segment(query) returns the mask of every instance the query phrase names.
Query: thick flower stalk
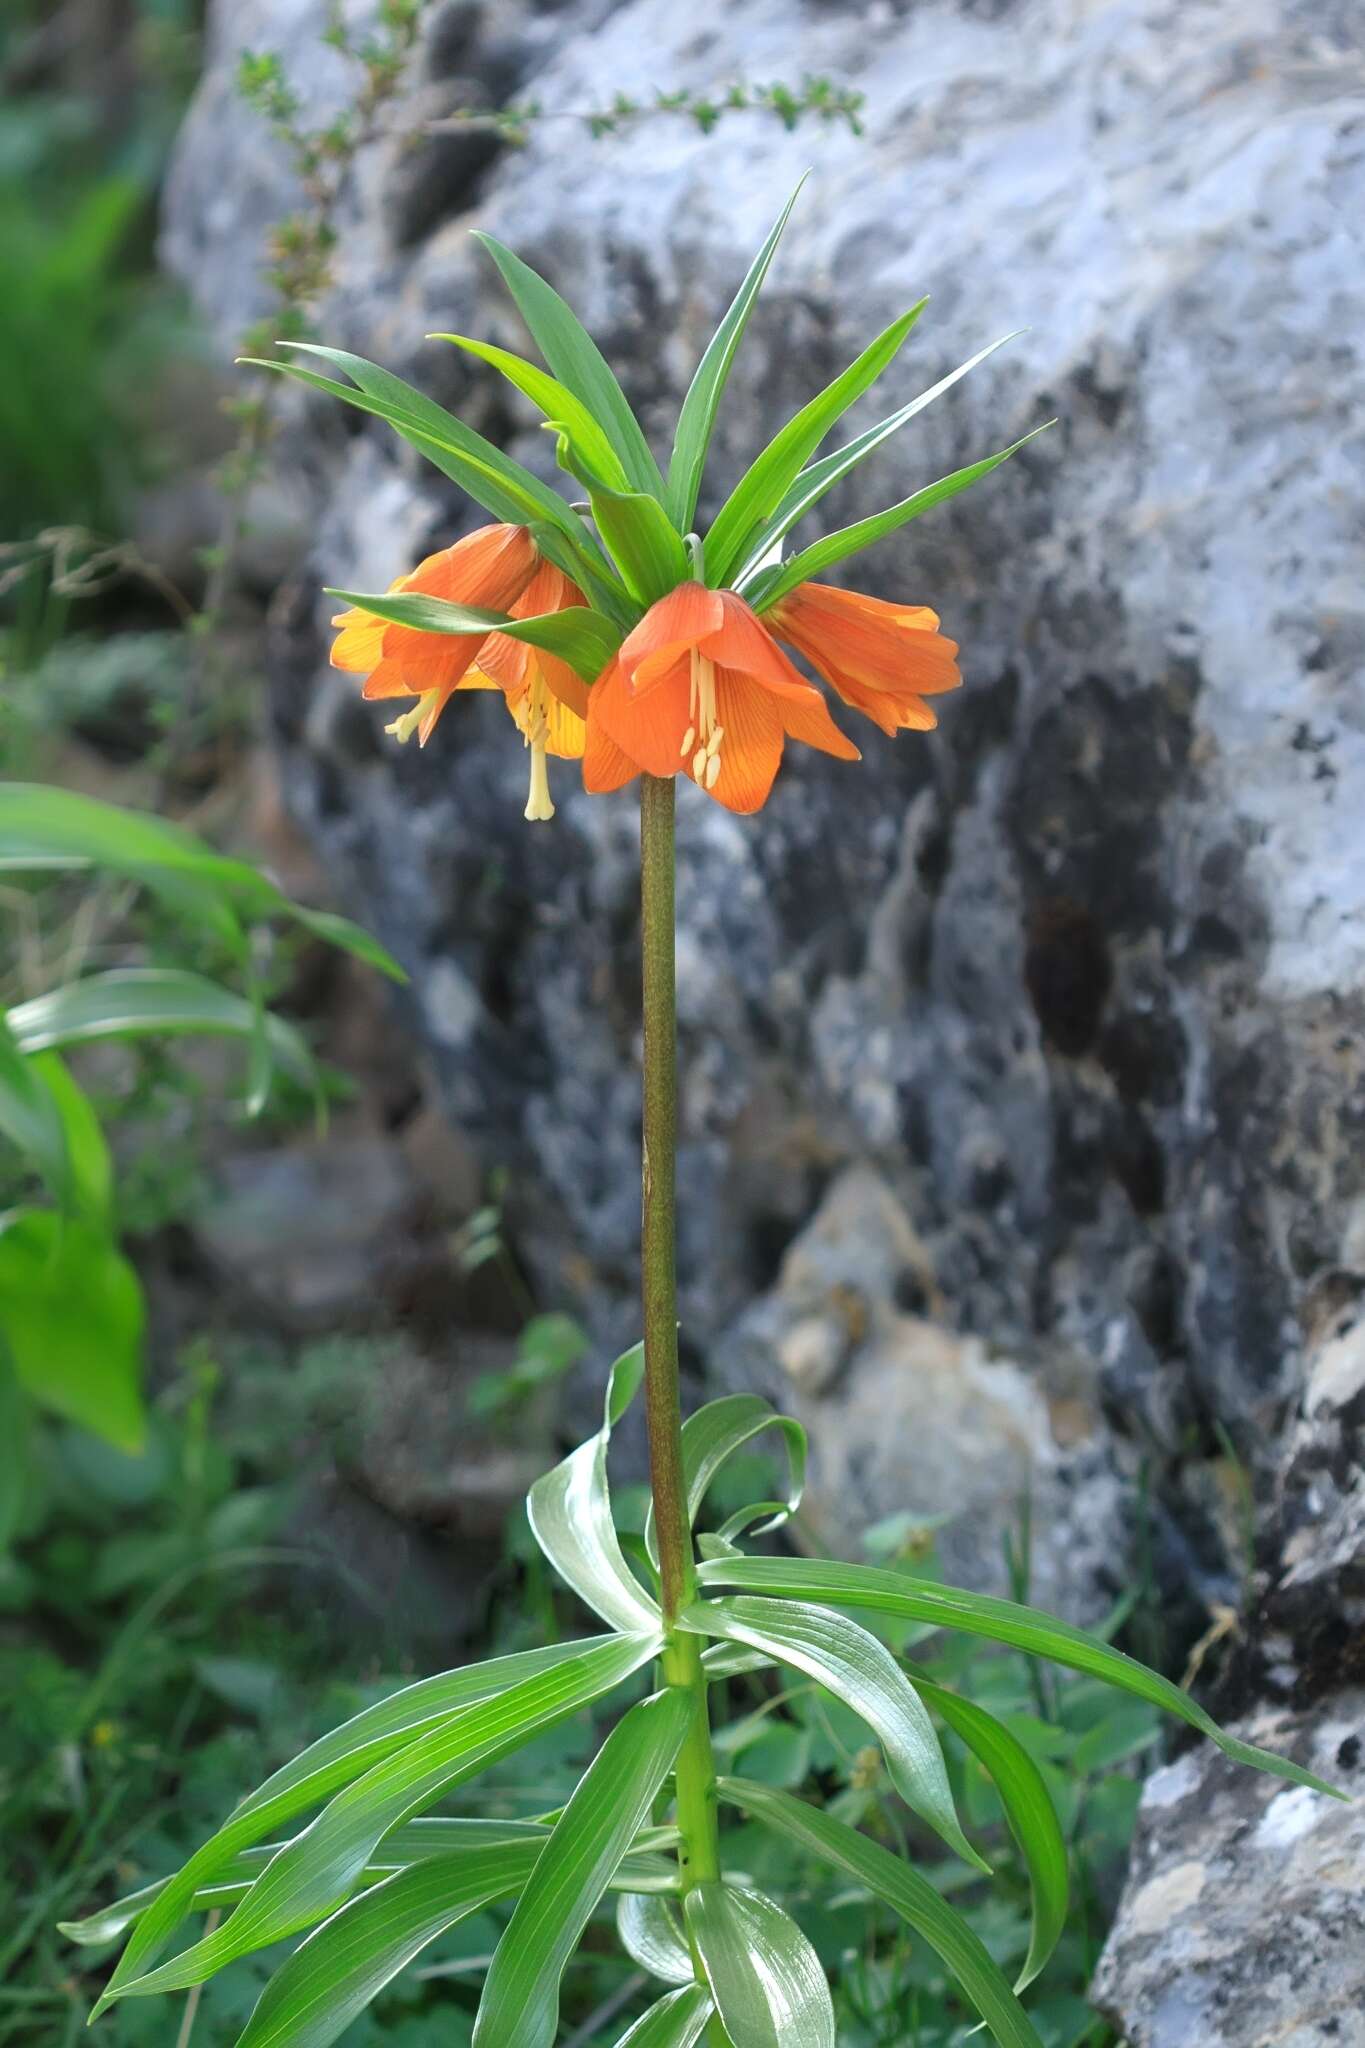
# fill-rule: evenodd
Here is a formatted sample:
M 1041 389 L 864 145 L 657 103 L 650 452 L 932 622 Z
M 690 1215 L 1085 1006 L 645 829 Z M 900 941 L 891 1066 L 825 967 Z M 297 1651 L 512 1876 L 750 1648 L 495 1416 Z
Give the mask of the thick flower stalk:
M 614 1894 L 621 1944 L 657 1989 L 620 2048 L 836 2048 L 834 2003 L 815 1948 L 783 1906 L 727 1871 L 721 1810 L 735 1808 L 778 1840 L 788 1860 L 866 1898 L 880 1932 L 911 1927 L 956 1985 L 964 2034 L 980 2021 L 1001 2048 L 1042 2048 L 1018 1995 L 1045 1967 L 1068 1924 L 1068 1848 L 1046 1779 L 1016 1733 L 923 1664 L 903 1662 L 845 1610 L 971 1635 L 1071 1667 L 1169 1712 L 1243 1762 L 1322 1792 L 1309 1771 L 1226 1736 L 1183 1690 L 1101 1642 L 1030 1608 L 871 1568 L 749 1553 L 744 1538 L 776 1531 L 802 1498 L 805 1432 L 754 1395 L 730 1395 L 682 1416 L 676 1311 L 675 786 L 745 815 L 768 802 L 789 739 L 851 765 L 861 758 L 826 696 L 890 736 L 934 729 L 933 700 L 959 685 L 958 651 L 927 604 L 891 602 L 829 584 L 825 573 L 993 470 L 1023 442 L 944 477 L 884 511 L 783 555 L 787 537 L 829 491 L 981 356 L 825 455 L 816 453 L 846 411 L 892 363 L 923 309 L 911 307 L 787 424 L 698 532 L 705 457 L 729 367 L 787 216 L 782 215 L 698 366 L 663 470 L 602 356 L 558 295 L 507 249 L 487 243 L 546 365 L 459 336 L 442 337 L 494 367 L 541 411 L 576 493 L 573 503 L 408 385 L 347 352 L 310 346 L 311 363 L 267 364 L 387 421 L 491 517 L 376 594 L 345 592 L 332 659 L 371 699 L 407 702 L 387 730 L 427 745 L 454 695 L 499 690 L 530 757 L 528 820 L 551 819 L 548 758 L 581 758 L 589 796 L 640 783 L 643 998 L 642 1341 L 610 1369 L 600 1430 L 530 1489 L 527 1518 L 541 1550 L 607 1632 L 445 1672 L 377 1702 L 275 1773 L 175 1875 L 67 1929 L 77 1941 L 128 1940 L 98 2004 L 198 1985 L 231 1961 L 303 1934 L 265 1987 L 237 2048 L 326 2048 L 396 1973 L 467 1913 L 510 1905 L 473 2020 L 473 2048 L 553 2048 L 564 1969 L 592 1915 Z M 712 1689 L 753 1670 L 804 1689 L 823 1689 L 863 1718 L 922 1859 L 931 1845 L 990 1875 L 960 1822 L 942 1743 L 991 1781 L 1027 1874 L 1029 1941 L 1012 1984 L 949 1899 L 965 1873 L 938 1882 L 814 1800 L 717 1772 L 711 1732 Z M 649 1669 L 656 1688 L 621 1715 L 565 1806 L 542 1819 L 503 1824 L 428 1812 L 482 1770 Z M 653 1502 L 642 1546 L 619 1538 L 606 1471 L 610 1433 L 644 1384 Z M 785 1488 L 694 1539 L 710 1485 L 729 1459 L 765 1434 L 786 1451 Z M 184 1921 L 227 1904 L 228 1918 L 183 1944 Z

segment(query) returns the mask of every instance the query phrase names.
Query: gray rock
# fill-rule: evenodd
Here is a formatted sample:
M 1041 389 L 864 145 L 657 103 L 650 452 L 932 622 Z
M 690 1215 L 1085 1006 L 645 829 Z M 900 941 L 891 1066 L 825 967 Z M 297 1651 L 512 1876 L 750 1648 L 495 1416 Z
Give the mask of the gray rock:
M 816 166 L 727 395 L 710 504 L 779 421 L 923 290 L 933 303 L 886 386 L 889 406 L 1009 328 L 1029 326 L 845 488 L 831 520 L 854 518 L 1057 414 L 1060 427 L 990 479 L 858 565 L 866 588 L 934 602 L 963 648 L 967 685 L 931 740 L 868 733 L 859 770 L 795 751 L 761 817 L 737 822 L 685 789 L 681 803 L 682 1314 L 691 1371 L 775 1276 L 784 1251 L 840 1168 L 871 1162 L 911 1222 L 943 1299 L 929 1319 L 1032 1372 L 1058 1356 L 1099 1365 L 1098 1400 L 1127 1455 L 1147 1457 L 1170 1517 L 1170 1579 L 1202 1605 L 1233 1590 L 1233 1565 L 1202 1504 L 1221 1423 L 1254 1468 L 1273 1462 L 1279 1420 L 1302 1386 L 1304 1322 L 1331 1274 L 1361 1269 L 1365 736 L 1357 503 L 1361 452 L 1360 134 L 1349 10 L 1268 0 L 1238 6 L 860 5 L 574 0 L 561 8 L 441 9 L 433 51 L 353 180 L 328 334 L 410 374 L 546 474 L 552 454 L 526 407 L 424 332 L 454 327 L 518 345 L 519 325 L 466 233 L 476 224 L 514 244 L 575 300 L 659 441 L 708 332 L 800 169 Z M 606 1346 L 635 1334 L 638 1043 L 632 802 L 586 800 L 560 772 L 556 827 L 527 831 L 520 818 L 523 758 L 495 701 L 456 706 L 427 754 L 392 752 L 326 659 L 324 581 L 373 588 L 478 516 L 388 438 L 309 400 L 283 444 L 316 509 L 313 565 L 275 604 L 271 703 L 292 798 L 344 895 L 413 970 L 406 1017 L 434 1053 L 450 1114 L 486 1162 L 512 1168 L 512 1226 L 543 1298 L 586 1315 Z M 321 107 L 341 85 L 315 44 L 323 0 L 212 8 L 211 60 L 168 185 L 165 253 L 227 335 L 261 303 L 253 250 L 291 197 L 285 169 L 228 90 L 235 47 L 273 43 Z M 611 95 L 808 71 L 867 92 L 867 136 L 728 118 L 709 140 L 668 117 L 596 144 L 560 118 L 458 179 L 435 156 L 426 197 L 394 169 L 405 132 L 453 78 L 563 112 Z
M 1156 1772 L 1144 1789 L 1127 1890 L 1092 1984 L 1091 1997 L 1133 2048 L 1359 2048 L 1365 2043 L 1365 1738 L 1365 1693 L 1353 1689 L 1300 1716 L 1262 1714 L 1236 1731 L 1287 1752 L 1352 1795 L 1349 1804 L 1239 1768 L 1207 1744 Z

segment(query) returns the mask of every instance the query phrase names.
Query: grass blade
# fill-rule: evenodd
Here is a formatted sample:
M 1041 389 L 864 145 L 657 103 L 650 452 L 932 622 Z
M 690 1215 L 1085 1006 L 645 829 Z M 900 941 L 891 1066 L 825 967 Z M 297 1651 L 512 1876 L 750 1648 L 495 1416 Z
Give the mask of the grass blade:
M 255 1027 L 255 1005 L 209 978 L 186 970 L 150 967 L 102 971 L 18 1005 L 8 1013 L 8 1023 L 22 1050 L 32 1053 L 111 1038 L 196 1035 L 250 1036 Z M 275 1060 L 302 1085 L 311 1085 L 315 1071 L 307 1043 L 293 1026 L 268 1013 L 266 1027 Z

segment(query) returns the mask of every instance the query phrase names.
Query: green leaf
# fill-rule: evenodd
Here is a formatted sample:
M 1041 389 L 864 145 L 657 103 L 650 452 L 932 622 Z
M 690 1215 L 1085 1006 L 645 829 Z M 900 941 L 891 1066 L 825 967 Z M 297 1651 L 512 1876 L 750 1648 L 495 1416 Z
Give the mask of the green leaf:
M 473 2033 L 473 2048 L 551 2048 L 558 2026 L 560 1977 L 591 1915 L 639 1828 L 645 1823 L 691 1723 L 694 1702 L 686 1689 L 668 1689 L 633 1706 L 612 1731 L 566 1805 L 500 1940 L 486 1978 Z
M 545 1823 L 438 1816 L 409 1821 L 382 1838 L 366 1866 L 363 1879 L 368 1882 L 428 1859 L 529 1843 L 538 1848 L 548 1840 L 551 1828 Z M 165 1876 L 78 1921 L 57 1923 L 63 1935 L 83 1946 L 107 1944 L 141 1918 L 174 1880 Z M 241 1850 L 192 1896 L 190 1911 L 200 1912 L 239 1901 L 262 1871 L 288 1843 L 276 1841 Z M 676 1891 L 676 1863 L 649 1850 L 652 1839 L 669 1835 L 669 1830 L 645 1830 L 613 1878 L 613 1887 L 651 1893 Z
M 308 1936 L 269 1981 L 237 2043 L 237 2048 L 327 2048 L 409 1962 L 458 1920 L 521 1888 L 534 1869 L 541 1846 L 528 1843 L 430 1859 L 397 1873 L 352 1900 Z
M 857 1624 L 834 1611 L 792 1602 L 738 1597 L 693 1605 L 682 1617 L 683 1625 L 766 1653 L 816 1679 L 863 1718 L 882 1744 L 891 1778 L 902 1798 L 965 1860 L 984 1872 L 990 1869 L 967 1840 L 958 1821 L 941 1749 L 930 1717 L 915 1690 L 883 1644 Z
M 572 607 L 523 619 L 416 593 L 361 593 L 329 588 L 327 594 L 377 616 L 423 631 L 468 636 L 494 632 L 548 649 L 570 664 L 585 681 L 594 682 L 620 646 L 621 634 L 601 613 L 585 607 Z
M 68 1205 L 75 1201 L 75 1178 L 67 1147 L 66 1125 L 61 1110 L 39 1068 L 24 1056 L 25 1050 L 6 1017 L 0 1013 L 0 1134 L 18 1149 L 27 1164 L 40 1176 L 56 1199 Z
M 651 2007 L 617 2042 L 616 2048 L 693 2048 L 706 2028 L 714 2010 L 709 1994 L 701 1986 L 694 1985 L 673 1991 Z
M 596 472 L 563 422 L 553 422 L 559 463 L 586 488 L 595 525 L 630 594 L 645 608 L 689 578 L 691 571 L 686 546 L 657 499 L 647 493 L 622 491 L 613 487 Z
M 23 1514 L 28 1468 L 29 1406 L 4 1335 L 0 1330 L 0 1559 L 4 1556 L 19 1526 Z
M 643 1344 L 633 1347 L 614 1363 L 609 1376 L 603 1428 L 552 1471 L 536 1481 L 527 1497 L 527 1515 L 534 1537 L 548 1560 L 585 1603 L 614 1628 L 635 1631 L 659 1627 L 659 1608 L 633 1575 L 623 1553 L 613 1523 L 606 1467 L 610 1432 L 637 1392 L 644 1367 Z
M 763 582 L 754 595 L 754 608 L 761 613 L 802 582 L 813 579 L 838 562 L 861 551 L 941 503 L 949 499 L 993 471 L 1055 422 L 1047 422 L 999 453 L 957 471 L 915 493 L 898 504 L 829 535 L 789 559 L 773 580 Z
M 629 479 L 612 443 L 592 413 L 564 384 L 537 366 L 501 348 L 453 333 L 427 335 L 426 339 L 446 341 L 492 365 L 539 408 L 547 421 L 561 423 L 571 434 L 589 462 L 614 488 L 628 487 Z
M 523 260 L 488 234 L 475 231 L 475 237 L 492 257 L 536 344 L 550 369 L 598 421 L 618 456 L 628 480 L 639 490 L 661 496 L 664 483 L 643 433 L 613 372 L 598 348 L 561 296 Z
M 800 519 L 804 517 L 823 496 L 895 433 L 999 348 L 1017 336 L 1010 333 L 981 350 L 940 381 L 841 448 L 811 464 L 796 479 L 759 535 L 747 547 L 745 565 L 736 586 L 742 588 L 752 581 L 757 566 Z
M 119 1997 L 177 1988 L 204 1980 L 226 1963 L 320 1918 L 345 1899 L 385 1834 L 416 1811 L 610 1690 L 657 1653 L 658 1633 L 602 1638 L 569 1656 L 523 1653 L 537 1660 L 530 1674 L 434 1720 L 424 1710 L 437 1697 L 436 1682 L 427 1680 L 416 1723 L 411 1718 L 414 1688 L 347 1724 L 352 1739 L 364 1723 L 360 1748 L 342 1748 L 340 1730 L 272 1778 L 188 1861 L 139 1923 L 96 2011 Z M 282 1807 L 295 1812 L 338 1783 L 344 1785 L 313 1823 L 270 1862 L 228 1922 L 159 1968 L 138 1973 L 164 1945 L 204 1883 L 217 1875 L 237 1851 L 270 1830 Z M 355 1777 L 355 1758 L 377 1744 L 380 1757 Z M 444 1683 L 451 1692 L 461 1674 L 455 1672 Z M 394 1735 L 410 1737 L 395 1748 Z
M 144 1304 L 138 1277 L 98 1224 L 46 1210 L 15 1211 L 0 1228 L 0 1331 L 7 1341 L 17 1374 L 37 1404 L 95 1433 L 124 1451 L 141 1448 L 145 1427 L 142 1393 Z
M 704 538 L 708 577 L 716 586 L 725 586 L 755 527 L 771 518 L 798 477 L 805 463 L 844 412 L 880 377 L 893 360 L 928 302 L 924 298 L 894 322 L 834 381 L 790 420 L 752 465 L 719 512 Z
M 828 1985 L 813 1947 L 791 1918 L 762 1893 L 719 1883 L 704 1883 L 691 1890 L 683 1900 L 687 1929 L 697 1951 L 722 2024 L 734 2048 L 836 2048 L 835 2022 Z
M 1177 1685 L 1101 1641 L 1038 1610 L 987 1595 L 975 1594 L 869 1567 L 806 1560 L 727 1557 L 701 1563 L 697 1574 L 704 1587 L 735 1586 L 758 1593 L 828 1600 L 982 1637 L 1090 1674 L 1167 1711 L 1215 1742 L 1233 1760 L 1337 1798 L 1344 1796 L 1297 1764 L 1228 1735 Z
M 973 1752 L 993 1782 L 1029 1872 L 1032 1906 L 1029 1951 L 1014 1989 L 1020 1991 L 1037 1978 L 1054 1951 L 1066 1924 L 1069 1884 L 1066 1842 L 1045 1781 L 1031 1755 L 1011 1731 L 974 1702 L 937 1685 L 925 1674 L 911 1667 L 910 1675 L 922 1697 Z
M 93 867 L 137 881 L 164 898 L 170 907 L 211 929 L 242 960 L 247 951 L 238 911 L 250 917 L 287 916 L 398 980 L 407 980 L 403 971 L 371 937 L 345 919 L 296 905 L 251 864 L 218 854 L 183 828 L 161 819 L 47 785 L 12 783 L 0 785 L 0 871 L 35 871 Z
M 22 1050 L 32 1053 L 105 1039 L 209 1034 L 250 1037 L 255 1028 L 256 1006 L 208 977 L 185 970 L 153 967 L 105 970 L 15 1006 L 7 1020 Z M 267 1012 L 266 1027 L 273 1058 L 300 1083 L 308 1086 L 316 1074 L 307 1043 L 294 1027 Z
M 749 269 L 732 304 L 704 352 L 680 410 L 664 502 L 674 526 L 684 533 L 691 529 L 711 435 L 733 359 L 789 217 L 806 179 L 802 177 Z
M 778 1429 L 784 1440 L 790 1469 L 787 1502 L 764 1507 L 769 1518 L 758 1533 L 770 1533 L 798 1509 L 804 1490 L 808 1442 L 806 1430 L 792 1418 L 781 1415 L 758 1395 L 741 1394 L 714 1399 L 692 1414 L 682 1425 L 682 1449 L 690 1525 L 694 1524 L 704 1498 L 719 1471 L 733 1454 L 768 1429 Z M 645 1535 L 650 1556 L 658 1568 L 658 1553 L 652 1501 L 647 1515 Z
M 617 1904 L 617 1927 L 622 1946 L 633 1961 L 648 1973 L 666 1983 L 677 1985 L 693 1983 L 695 1975 L 691 1954 L 676 1906 L 671 1900 L 658 1895 L 624 1894 Z
M 112 1232 L 113 1167 L 109 1149 L 96 1109 L 54 1050 L 30 1054 L 30 1063 L 56 1106 L 63 1124 L 66 1155 L 72 1172 L 72 1207 L 107 1234 Z
M 902 1917 L 942 1959 L 1002 2048 L 1041 2048 L 1038 2037 L 1012 1989 L 974 1932 L 929 1882 L 899 1858 L 822 1810 L 779 1790 L 740 1779 L 721 1778 L 718 1795 L 865 1886 Z

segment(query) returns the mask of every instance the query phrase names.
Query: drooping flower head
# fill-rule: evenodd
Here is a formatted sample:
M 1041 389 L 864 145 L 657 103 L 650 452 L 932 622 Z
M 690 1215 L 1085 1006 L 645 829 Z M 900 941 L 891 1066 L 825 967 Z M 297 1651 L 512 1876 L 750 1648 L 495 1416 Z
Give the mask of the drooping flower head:
M 765 804 L 789 738 L 849 762 L 861 754 L 832 718 L 822 690 L 797 669 L 779 641 L 803 659 L 837 697 L 890 735 L 935 728 L 931 698 L 958 686 L 957 648 L 928 606 L 891 602 L 827 583 L 824 572 L 985 476 L 1024 444 L 1023 440 L 783 559 L 786 534 L 880 445 L 993 350 L 988 349 L 830 454 L 817 453 L 844 412 L 888 369 L 923 311 L 923 300 L 897 319 L 784 427 L 732 490 L 703 535 L 694 530 L 705 459 L 730 365 L 796 195 L 792 196 L 703 357 L 682 408 L 670 462 L 662 469 L 610 368 L 560 296 L 509 250 L 481 235 L 549 368 L 464 336 L 437 336 L 493 366 L 542 411 L 561 464 L 587 499 L 575 503 L 401 380 L 340 351 L 296 343 L 349 377 L 355 389 L 292 363 L 268 362 L 383 417 L 498 521 L 426 560 L 382 595 L 347 593 L 332 662 L 365 678 L 365 697 L 416 699 L 388 730 L 427 742 L 454 692 L 498 687 L 532 756 L 527 818 L 550 818 L 547 757 L 583 757 L 585 789 L 604 794 L 639 776 L 683 776 L 732 812 L 751 813 Z

